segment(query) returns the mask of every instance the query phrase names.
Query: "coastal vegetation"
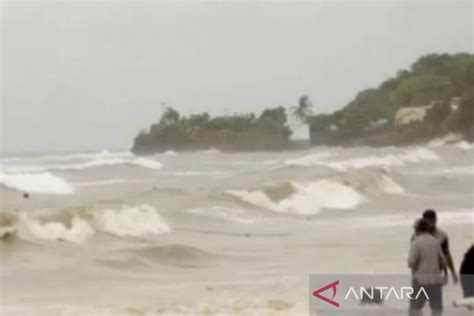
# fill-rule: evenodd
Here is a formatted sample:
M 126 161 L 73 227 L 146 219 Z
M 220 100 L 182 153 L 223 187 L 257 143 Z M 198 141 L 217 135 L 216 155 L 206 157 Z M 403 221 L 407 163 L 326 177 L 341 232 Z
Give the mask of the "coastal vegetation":
M 372 146 L 405 145 L 426 141 L 451 132 L 463 135 L 466 140 L 474 141 L 474 55 L 465 53 L 458 54 L 432 54 L 421 57 L 407 70 L 399 71 L 395 76 L 384 81 L 377 87 L 360 91 L 355 98 L 340 110 L 334 112 L 314 115 L 311 100 L 306 94 L 300 97 L 297 105 L 288 107 L 297 124 L 308 123 L 311 143 L 315 145 L 368 145 Z M 217 116 L 213 117 L 207 113 L 184 116 L 171 107 L 167 107 L 158 121 L 139 133 L 135 138 L 132 151 L 138 154 L 148 154 L 170 150 L 195 150 L 213 148 L 226 151 L 278 150 L 287 149 L 294 145 L 290 140 L 291 130 L 288 126 L 288 117 L 285 107 L 266 108 L 259 116 L 252 113 Z
M 396 76 L 384 81 L 376 88 L 367 89 L 360 92 L 344 108 L 333 113 L 316 115 L 308 118 L 312 143 L 331 145 L 337 144 L 392 145 L 404 145 L 412 143 L 425 141 L 450 132 L 462 134 L 466 139 L 472 141 L 474 137 L 474 55 L 463 53 L 451 55 L 447 54 L 432 54 L 421 57 L 407 70 L 399 71 Z M 407 115 L 415 115 L 412 120 L 398 120 L 397 114 L 402 108 Z
M 169 150 L 195 150 L 213 148 L 225 151 L 277 150 L 285 149 L 289 147 L 291 131 L 287 124 L 287 115 L 284 107 L 265 109 L 258 117 L 254 114 L 240 114 L 212 117 L 207 113 L 195 114 L 188 116 L 182 116 L 175 109 L 168 107 L 162 115 L 158 123 L 152 124 L 149 129 L 141 132 L 135 138 L 132 152 L 139 154 L 147 154 Z

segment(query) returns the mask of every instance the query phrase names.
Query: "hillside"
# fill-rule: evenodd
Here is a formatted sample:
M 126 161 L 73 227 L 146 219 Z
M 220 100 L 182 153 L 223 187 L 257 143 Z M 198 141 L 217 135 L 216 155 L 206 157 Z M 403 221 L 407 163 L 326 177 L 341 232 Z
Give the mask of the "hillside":
M 381 83 L 378 87 L 361 91 L 343 109 L 330 114 L 322 114 L 310 117 L 308 121 L 311 131 L 311 140 L 313 144 L 326 144 L 403 145 L 423 141 L 450 132 L 462 133 L 468 140 L 473 140 L 474 104 L 474 55 L 462 53 L 453 55 L 445 54 L 432 54 L 421 57 L 407 70 L 399 71 L 396 76 Z M 398 120 L 397 113 L 402 114 L 399 109 L 410 109 L 404 112 L 416 116 L 415 111 L 423 112 L 421 120 L 414 119 L 408 123 Z

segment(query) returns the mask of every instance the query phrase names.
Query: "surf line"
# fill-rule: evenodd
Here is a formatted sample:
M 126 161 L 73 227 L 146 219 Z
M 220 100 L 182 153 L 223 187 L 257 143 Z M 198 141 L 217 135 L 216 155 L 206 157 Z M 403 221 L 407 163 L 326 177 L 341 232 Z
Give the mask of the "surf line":
M 218 231 L 204 230 L 197 229 L 179 228 L 175 228 L 177 227 L 171 229 L 174 231 L 178 231 L 196 233 L 204 234 L 225 235 L 233 236 L 254 237 L 285 237 L 290 235 L 286 233 L 270 233 L 266 234 L 262 233 L 234 233 Z

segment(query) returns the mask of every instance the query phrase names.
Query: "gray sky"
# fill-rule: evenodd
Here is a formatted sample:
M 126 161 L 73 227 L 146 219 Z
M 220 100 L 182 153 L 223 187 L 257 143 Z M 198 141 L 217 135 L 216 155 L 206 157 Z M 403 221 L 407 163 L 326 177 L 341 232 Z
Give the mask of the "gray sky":
M 147 1 L 137 2 L 93 1 L 83 2 L 33 1 L 2 1 L 1 55 L 2 59 L 1 150 L 5 152 L 118 148 L 129 148 L 136 133 L 158 119 L 163 100 L 183 113 L 208 111 L 213 114 L 258 111 L 268 106 L 293 105 L 301 94 L 309 94 L 317 112 L 328 112 L 344 106 L 359 90 L 377 85 L 400 69 L 406 68 L 421 55 L 436 52 L 473 52 L 473 1 L 455 2 L 346 1 L 310 2 L 169 2 Z

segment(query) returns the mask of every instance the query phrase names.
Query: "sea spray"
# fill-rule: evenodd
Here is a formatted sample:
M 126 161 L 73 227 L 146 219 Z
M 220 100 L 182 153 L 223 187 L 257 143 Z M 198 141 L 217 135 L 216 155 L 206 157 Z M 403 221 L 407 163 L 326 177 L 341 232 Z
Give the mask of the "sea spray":
M 105 232 L 122 237 L 126 236 L 135 237 L 139 237 L 165 233 L 171 230 L 168 224 L 152 206 L 144 204 L 144 205 L 133 207 L 125 206 L 119 209 L 108 209 L 97 211 L 93 213 L 94 224 L 97 230 Z
M 32 193 L 47 194 L 74 194 L 74 186 L 63 179 L 49 172 L 44 173 L 24 173 L 8 174 L 0 173 L 0 183 L 8 188 Z

